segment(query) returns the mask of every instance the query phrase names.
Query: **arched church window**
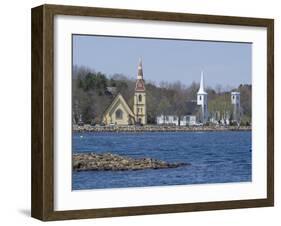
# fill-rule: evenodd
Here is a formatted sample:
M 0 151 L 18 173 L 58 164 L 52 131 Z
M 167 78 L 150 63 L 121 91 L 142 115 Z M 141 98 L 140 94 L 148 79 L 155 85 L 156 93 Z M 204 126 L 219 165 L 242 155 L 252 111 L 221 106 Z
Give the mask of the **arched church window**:
M 199 97 L 200 101 L 202 98 L 200 95 Z
M 116 120 L 117 119 L 123 119 L 123 111 L 120 109 L 118 109 L 115 113 Z
M 142 95 L 139 95 L 139 102 L 142 102 Z

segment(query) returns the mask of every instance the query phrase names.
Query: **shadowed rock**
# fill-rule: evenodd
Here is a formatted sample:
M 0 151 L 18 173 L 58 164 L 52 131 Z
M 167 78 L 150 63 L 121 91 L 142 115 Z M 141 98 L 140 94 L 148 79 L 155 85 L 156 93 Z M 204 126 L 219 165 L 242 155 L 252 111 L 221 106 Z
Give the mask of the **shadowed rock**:
M 157 169 L 174 168 L 182 166 L 191 165 L 187 163 L 170 163 L 163 161 L 150 158 L 144 158 L 136 159 L 126 156 L 122 156 L 110 153 L 104 153 L 100 154 L 94 153 L 77 153 L 73 155 L 73 169 L 76 171 L 85 171 L 89 170 L 98 171 L 104 171 L 109 170 L 113 171 L 128 170 L 134 170 L 153 169 Z

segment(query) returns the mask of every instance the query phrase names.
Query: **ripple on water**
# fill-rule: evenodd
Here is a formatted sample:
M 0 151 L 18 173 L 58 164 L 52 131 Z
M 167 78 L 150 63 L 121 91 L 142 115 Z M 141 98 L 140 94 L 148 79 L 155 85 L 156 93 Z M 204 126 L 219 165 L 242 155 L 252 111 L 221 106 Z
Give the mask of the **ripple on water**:
M 149 157 L 170 162 L 184 162 L 191 163 L 191 166 L 170 169 L 154 170 L 126 171 L 101 171 L 73 172 L 73 182 L 72 186 L 73 190 L 80 189 L 119 188 L 126 187 L 134 187 L 189 184 L 222 183 L 233 182 L 252 181 L 252 176 L 251 167 L 252 163 L 251 140 L 251 132 L 230 131 L 222 132 L 185 133 L 180 132 L 174 133 L 148 133 L 73 133 L 73 152 L 95 152 L 100 153 L 107 152 L 139 158 Z

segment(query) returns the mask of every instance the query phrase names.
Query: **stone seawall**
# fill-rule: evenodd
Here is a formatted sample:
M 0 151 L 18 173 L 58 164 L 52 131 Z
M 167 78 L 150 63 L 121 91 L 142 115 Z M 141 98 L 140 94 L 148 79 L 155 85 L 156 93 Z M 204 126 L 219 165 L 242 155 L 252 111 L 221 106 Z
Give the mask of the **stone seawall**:
M 189 132 L 210 131 L 215 131 L 213 132 L 220 131 L 251 131 L 251 126 L 239 126 L 241 127 L 235 126 L 194 126 L 190 127 L 184 126 L 155 126 L 151 125 L 141 126 L 97 126 L 85 125 L 83 126 L 73 125 L 73 131 L 76 132 Z
M 186 163 L 170 163 L 163 161 L 150 158 L 143 158 L 137 159 L 126 156 L 122 156 L 110 153 L 104 153 L 100 154 L 94 153 L 74 153 L 73 156 L 73 170 L 78 171 L 90 171 L 88 170 L 97 171 L 107 171 L 112 170 L 110 171 L 133 170 L 156 169 L 178 168 L 176 167 L 191 165 Z

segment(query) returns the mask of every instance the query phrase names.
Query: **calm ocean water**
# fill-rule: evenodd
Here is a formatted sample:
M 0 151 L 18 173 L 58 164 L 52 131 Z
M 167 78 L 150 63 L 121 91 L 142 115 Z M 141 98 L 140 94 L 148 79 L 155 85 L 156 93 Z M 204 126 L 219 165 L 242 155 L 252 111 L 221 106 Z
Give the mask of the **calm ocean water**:
M 251 145 L 251 132 L 226 131 L 228 132 L 178 132 L 152 133 L 148 132 L 144 133 L 73 133 L 73 152 L 93 152 L 100 153 L 107 152 L 139 158 L 149 157 L 170 162 L 183 162 L 190 163 L 192 166 L 185 166 L 177 168 L 166 169 L 130 171 L 101 171 L 73 172 L 72 190 L 84 189 L 107 188 L 136 187 L 151 186 L 174 185 L 214 183 L 239 182 L 251 181 L 252 176 L 251 165 L 252 160 Z

